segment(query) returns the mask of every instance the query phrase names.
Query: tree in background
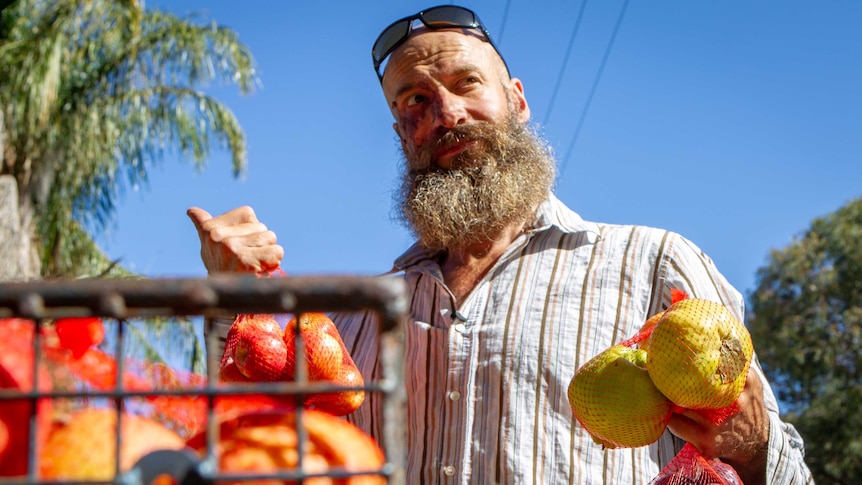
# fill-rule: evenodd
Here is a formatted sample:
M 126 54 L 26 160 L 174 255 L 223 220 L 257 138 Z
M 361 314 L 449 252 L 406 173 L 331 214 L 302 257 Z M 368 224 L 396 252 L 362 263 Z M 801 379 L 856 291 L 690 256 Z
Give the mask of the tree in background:
M 242 93 L 249 93 L 257 82 L 251 53 L 232 30 L 215 25 L 197 25 L 166 13 L 144 9 L 138 0 L 18 0 L 0 13 L 0 107 L 4 116 L 0 176 L 11 175 L 17 183 L 21 231 L 30 236 L 41 267 L 36 273 L 44 277 L 73 277 L 105 274 L 113 268 L 91 237 L 111 224 L 116 200 L 127 187 L 146 184 L 148 171 L 173 149 L 190 158 L 199 169 L 204 166 L 213 141 L 232 152 L 234 174 L 240 174 L 246 163 L 245 136 L 231 110 L 198 89 L 209 81 L 220 80 L 236 84 Z
M 751 309 L 748 323 L 764 370 L 773 383 L 778 399 L 786 408 L 786 418 L 796 426 L 806 441 L 806 459 L 817 483 L 853 484 L 862 482 L 862 347 L 862 198 L 852 201 L 832 214 L 814 220 L 807 231 L 782 250 L 773 250 L 766 265 L 757 271 L 757 289 L 749 297 Z
M 239 176 L 246 164 L 246 138 L 230 109 L 199 90 L 212 81 L 235 84 L 243 94 L 251 92 L 257 80 L 252 55 L 231 30 L 214 24 L 198 25 L 166 13 L 144 9 L 140 0 L 19 0 L 0 10 L 0 173 L 0 178 L 14 180 L 18 215 L 4 220 L 18 224 L 9 231 L 23 235 L 35 255 L 25 277 L 80 277 L 129 273 L 107 259 L 92 238 L 113 222 L 116 202 L 126 188 L 147 184 L 147 174 L 168 152 L 176 151 L 190 159 L 197 168 L 204 168 L 212 144 L 231 151 L 233 173 Z M 189 353 L 190 370 L 201 370 L 203 353 L 190 320 L 154 319 L 128 327 L 129 347 L 151 362 Z

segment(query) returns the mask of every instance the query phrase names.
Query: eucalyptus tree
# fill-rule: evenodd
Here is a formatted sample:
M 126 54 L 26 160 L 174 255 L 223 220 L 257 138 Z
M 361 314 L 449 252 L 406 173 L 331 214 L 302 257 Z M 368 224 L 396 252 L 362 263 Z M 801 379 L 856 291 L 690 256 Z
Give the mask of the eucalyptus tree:
M 231 152 L 234 175 L 240 174 L 246 165 L 246 140 L 238 120 L 228 107 L 203 91 L 209 82 L 233 84 L 244 94 L 252 91 L 257 81 L 252 54 L 232 30 L 213 23 L 201 24 L 160 11 L 147 9 L 138 0 L 18 0 L 0 12 L 0 105 L 4 121 L 1 175 L 12 175 L 18 184 L 20 221 L 38 252 L 42 277 L 92 276 L 118 271 L 95 244 L 92 236 L 112 223 L 118 198 L 128 186 L 147 183 L 149 170 L 171 152 L 177 152 L 202 169 L 214 144 Z

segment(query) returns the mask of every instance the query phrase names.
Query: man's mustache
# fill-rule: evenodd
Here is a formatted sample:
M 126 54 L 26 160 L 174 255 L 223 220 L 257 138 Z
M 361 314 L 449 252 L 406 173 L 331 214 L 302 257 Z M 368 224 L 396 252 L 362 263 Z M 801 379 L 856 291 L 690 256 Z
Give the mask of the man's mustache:
M 442 128 L 424 143 L 420 148 L 417 158 L 418 164 L 411 169 L 409 173 L 416 174 L 434 172 L 442 170 L 437 163 L 436 154 L 442 150 L 447 150 L 460 143 L 467 141 L 478 141 L 487 147 L 488 131 L 492 127 L 490 123 L 480 121 L 460 125 L 450 128 Z

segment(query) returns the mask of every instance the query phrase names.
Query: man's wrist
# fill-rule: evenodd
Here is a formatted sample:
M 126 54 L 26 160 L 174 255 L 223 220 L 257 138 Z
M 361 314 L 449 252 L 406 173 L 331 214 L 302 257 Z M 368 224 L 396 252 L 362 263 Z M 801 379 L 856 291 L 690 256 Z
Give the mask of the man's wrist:
M 746 485 L 765 485 L 769 447 L 770 423 L 767 418 L 765 428 L 757 436 L 743 443 L 728 456 L 720 458 L 721 460 L 734 468 L 742 481 Z

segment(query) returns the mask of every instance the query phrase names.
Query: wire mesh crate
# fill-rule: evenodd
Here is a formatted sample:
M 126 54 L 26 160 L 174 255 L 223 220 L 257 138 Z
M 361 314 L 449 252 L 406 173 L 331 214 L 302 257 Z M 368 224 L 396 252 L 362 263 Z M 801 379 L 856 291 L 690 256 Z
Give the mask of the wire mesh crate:
M 140 400 L 204 399 L 205 419 L 199 434 L 205 441 L 203 452 L 195 453 L 188 449 L 152 451 L 136 462 L 130 470 L 121 472 L 120 453 L 115 453 L 113 476 L 103 481 L 86 479 L 86 483 L 110 483 L 132 485 L 147 483 L 201 484 L 266 480 L 309 484 L 320 478 L 347 479 L 362 475 L 382 477 L 389 484 L 403 484 L 406 443 L 405 393 L 403 379 L 404 324 L 407 308 L 403 282 L 396 278 L 349 276 L 296 276 L 288 278 L 258 278 L 242 275 L 219 275 L 204 279 L 101 279 L 0 284 L 0 326 L 15 318 L 36 322 L 32 332 L 29 371 L 33 381 L 27 389 L 0 389 L 0 404 L 9 412 L 13 403 L 22 404 L 21 420 L 25 420 L 29 437 L 43 436 L 47 424 L 42 419 L 44 403 L 60 403 L 76 399 L 110 404 L 117 416 L 114 429 L 114 450 L 121 450 L 124 438 L 120 412 Z M 297 467 L 269 472 L 221 472 L 218 463 L 219 424 L 215 405 L 220 399 L 271 396 L 300 399 L 311 394 L 352 390 L 344 386 L 328 382 L 310 382 L 300 364 L 294 382 L 267 382 L 225 385 L 217 383 L 222 344 L 212 330 L 216 318 L 231 318 L 238 314 L 301 314 L 309 312 L 348 312 L 365 310 L 375 312 L 379 321 L 380 378 L 352 389 L 380 396 L 382 415 L 382 436 L 378 437 L 385 459 L 381 467 L 358 470 L 335 466 L 311 472 L 303 468 L 303 453 L 298 453 Z M 123 335 L 133 319 L 165 318 L 186 317 L 200 318 L 205 329 L 206 371 L 198 386 L 168 386 L 143 389 L 128 384 L 124 368 L 128 351 L 123 344 Z M 110 369 L 112 386 L 108 388 L 81 387 L 69 389 L 46 388 L 40 362 L 44 361 L 43 329 L 59 318 L 99 317 L 116 321 L 116 365 Z M 25 443 L 6 443 L 21 448 L 16 455 L 27 461 L 22 476 L 0 477 L 3 483 L 85 483 L 80 480 L 45 480 L 38 472 L 39 449 L 34 438 Z M 296 425 L 297 450 L 307 449 L 309 437 L 303 426 Z M 295 420 L 301 424 L 308 411 L 296 405 Z M 0 429 L 0 446 L 3 442 L 5 430 Z M 299 345 L 297 361 L 303 360 Z

